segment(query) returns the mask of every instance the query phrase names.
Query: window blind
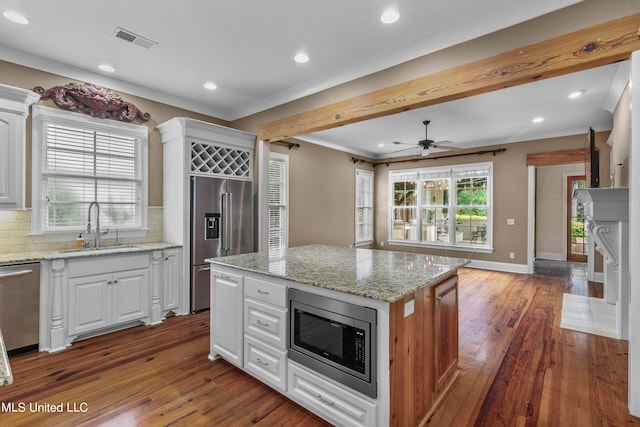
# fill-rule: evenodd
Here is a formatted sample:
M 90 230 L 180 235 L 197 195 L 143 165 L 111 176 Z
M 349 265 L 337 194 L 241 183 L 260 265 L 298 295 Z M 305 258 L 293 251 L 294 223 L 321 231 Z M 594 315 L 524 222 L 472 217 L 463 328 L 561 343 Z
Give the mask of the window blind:
M 43 229 L 51 230 L 76 229 L 86 227 L 88 208 L 91 202 L 96 201 L 100 204 L 100 223 L 104 231 L 107 227 L 130 228 L 140 227 L 140 212 L 139 205 L 141 188 L 139 142 L 135 137 L 62 124 L 48 122 L 44 124 L 44 139 L 45 158 L 42 176 L 45 201 L 42 206 Z
M 285 160 L 276 158 L 272 158 L 269 162 L 269 183 L 268 188 L 269 210 L 269 250 L 279 250 L 284 249 L 288 246 L 286 217 L 287 211 L 287 202 L 288 198 L 287 193 L 288 180 L 287 175 L 287 164 Z

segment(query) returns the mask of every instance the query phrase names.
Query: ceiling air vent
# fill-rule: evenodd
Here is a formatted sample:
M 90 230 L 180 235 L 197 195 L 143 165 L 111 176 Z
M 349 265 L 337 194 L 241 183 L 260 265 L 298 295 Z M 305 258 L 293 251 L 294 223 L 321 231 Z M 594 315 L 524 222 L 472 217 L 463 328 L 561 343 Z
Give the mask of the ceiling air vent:
M 130 31 L 124 29 L 120 27 L 117 27 L 112 34 L 115 37 L 148 49 L 152 47 L 158 43 L 151 40 L 138 35 Z

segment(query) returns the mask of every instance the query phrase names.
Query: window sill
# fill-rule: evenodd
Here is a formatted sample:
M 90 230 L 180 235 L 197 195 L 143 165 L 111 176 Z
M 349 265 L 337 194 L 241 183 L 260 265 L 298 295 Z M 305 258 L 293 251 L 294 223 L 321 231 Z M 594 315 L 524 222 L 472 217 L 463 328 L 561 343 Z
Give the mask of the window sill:
M 390 240 L 386 243 L 389 245 L 426 248 L 445 250 L 458 251 L 469 253 L 493 253 L 494 249 L 489 246 L 456 245 L 432 244 L 428 243 L 411 241 L 395 240 Z

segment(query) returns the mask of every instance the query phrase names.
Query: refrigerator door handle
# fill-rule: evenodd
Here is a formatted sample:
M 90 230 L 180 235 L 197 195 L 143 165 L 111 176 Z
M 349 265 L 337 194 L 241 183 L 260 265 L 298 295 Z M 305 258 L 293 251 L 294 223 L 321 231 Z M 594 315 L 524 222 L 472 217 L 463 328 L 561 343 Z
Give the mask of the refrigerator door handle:
M 232 226 L 232 193 L 223 193 L 222 196 L 223 218 L 223 235 L 222 248 L 225 252 L 230 250 L 231 233 L 233 229 Z

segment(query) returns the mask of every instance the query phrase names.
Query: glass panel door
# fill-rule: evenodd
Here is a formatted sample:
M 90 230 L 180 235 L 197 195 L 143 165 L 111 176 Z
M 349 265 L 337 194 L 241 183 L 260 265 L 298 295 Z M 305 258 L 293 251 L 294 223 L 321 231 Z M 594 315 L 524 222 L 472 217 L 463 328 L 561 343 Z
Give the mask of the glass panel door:
M 586 181 L 585 176 L 569 176 L 567 183 L 568 194 L 567 195 L 567 214 L 568 218 L 567 235 L 568 242 L 567 249 L 567 261 L 587 262 L 588 244 L 588 234 L 585 226 L 585 222 L 583 212 L 583 207 L 573 195 L 575 189 L 582 189 L 586 188 Z

